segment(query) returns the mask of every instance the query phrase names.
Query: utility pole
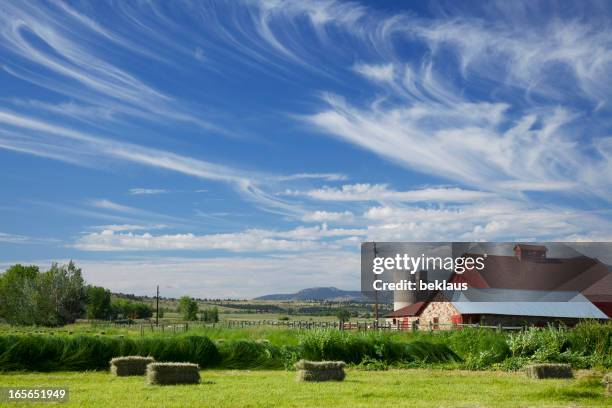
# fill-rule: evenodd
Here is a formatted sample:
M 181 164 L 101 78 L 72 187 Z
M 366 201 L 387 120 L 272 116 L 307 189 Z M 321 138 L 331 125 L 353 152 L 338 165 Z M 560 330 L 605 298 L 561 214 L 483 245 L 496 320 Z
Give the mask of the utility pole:
M 379 291 L 375 290 L 375 328 L 378 329 L 379 325 L 379 313 L 378 296 L 378 292 Z M 373 242 L 373 248 L 374 258 L 378 257 L 377 256 L 376 242 Z
M 159 285 L 157 285 L 156 296 L 156 326 L 158 326 L 159 322 Z

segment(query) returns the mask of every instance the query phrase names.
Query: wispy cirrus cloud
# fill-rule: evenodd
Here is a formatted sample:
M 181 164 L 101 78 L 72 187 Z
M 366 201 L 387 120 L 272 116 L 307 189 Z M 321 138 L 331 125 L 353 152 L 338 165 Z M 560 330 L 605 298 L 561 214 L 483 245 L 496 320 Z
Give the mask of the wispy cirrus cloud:
M 346 210 L 341 212 L 333 211 L 318 210 L 316 211 L 309 212 L 302 216 L 302 221 L 309 222 L 332 222 L 339 223 L 350 222 L 354 220 L 354 214 L 350 211 Z
M 17 244 L 43 244 L 56 243 L 60 241 L 50 238 L 45 238 L 35 237 L 23 235 L 0 232 L 0 243 Z
M 491 193 L 464 189 L 453 187 L 435 187 L 406 191 L 399 191 L 391 189 L 385 184 L 376 184 L 362 183 L 360 184 L 349 184 L 338 187 L 325 187 L 306 191 L 294 190 L 287 190 L 282 194 L 290 196 L 303 196 L 314 200 L 347 202 L 364 201 L 393 202 L 471 202 L 494 197 Z
M 348 179 L 347 175 L 335 173 L 297 173 L 289 175 L 276 177 L 279 181 L 289 181 L 307 179 L 318 179 L 328 181 L 343 181 Z
M 0 110 L 0 147 L 11 150 L 49 157 L 90 167 L 95 160 L 118 160 L 171 171 L 198 178 L 230 184 L 242 196 L 265 209 L 292 214 L 299 212 L 299 208 L 263 191 L 257 184 L 274 178 L 261 173 L 250 172 L 153 148 L 113 140 L 109 138 L 87 133 L 8 111 Z
M 250 1 L 240 2 L 192 1 L 175 4 L 155 0 L 146 2 L 44 3 L 7 2 L 0 10 L 0 57 L 4 62 L 0 75 L 12 85 L 0 103 L 0 148 L 100 170 L 107 175 L 138 167 L 117 196 L 111 191 L 66 198 L 71 204 L 46 203 L 47 207 L 66 212 L 80 223 L 67 233 L 69 251 L 102 252 L 110 259 L 147 251 L 147 260 L 84 262 L 102 282 L 104 266 L 123 279 L 122 268 L 133 267 L 134 275 L 112 286 L 145 290 L 147 273 L 181 291 L 191 291 L 194 275 L 227 289 L 224 293 L 252 294 L 262 279 L 278 290 L 270 271 L 313 273 L 325 283 L 328 275 L 312 269 L 350 275 L 344 264 L 318 261 L 346 253 L 353 260 L 360 240 L 592 239 L 610 236 L 612 149 L 609 103 L 612 41 L 609 4 L 589 2 L 560 7 L 555 3 L 439 3 L 425 11 L 341 1 Z M 191 178 L 204 182 L 204 194 L 181 197 L 181 209 L 169 215 L 134 206 L 135 200 L 152 206 L 156 200 L 125 196 L 133 185 L 132 195 L 162 193 L 155 186 L 173 185 L 172 192 L 194 192 Z M 267 146 L 200 142 L 212 134 L 231 134 L 238 122 L 252 124 Z M 166 251 L 207 251 L 215 260 L 170 260 Z M 236 289 L 208 269 L 228 273 L 226 280 L 250 282 Z M 269 98 L 247 101 L 261 89 L 272 90 Z M 315 277 L 296 281 L 292 290 L 311 285 Z M 235 98 L 232 86 L 248 91 Z M 238 222 L 231 220 L 237 213 L 249 213 Z
M 88 251 L 157 251 L 180 250 L 225 250 L 235 252 L 309 251 L 327 248 L 340 248 L 333 239 L 364 234 L 364 230 L 353 229 L 330 228 L 325 224 L 312 227 L 299 227 L 291 230 L 281 231 L 258 229 L 251 229 L 234 233 L 199 235 L 190 233 L 178 234 L 153 235 L 149 233 L 138 234 L 110 229 L 89 233 L 78 238 L 74 244 L 75 248 Z
M 31 242 L 31 240 L 28 236 L 19 235 L 4 233 L 0 232 L 0 242 L 16 244 L 20 244 L 29 243 Z
M 438 18 L 425 18 L 406 13 L 387 15 L 359 4 L 324 1 L 311 6 L 296 2 L 260 3 L 250 11 L 257 17 L 254 31 L 277 53 L 306 64 L 313 58 L 313 53 L 287 37 L 282 29 L 306 21 L 310 24 L 296 35 L 314 34 L 323 49 L 335 50 L 346 66 L 373 85 L 369 100 L 348 100 L 332 93 L 323 94 L 324 107 L 305 119 L 322 131 L 413 170 L 491 191 L 562 191 L 573 194 L 594 194 L 609 200 L 610 185 L 601 170 L 611 167 L 607 155 L 591 154 L 607 138 L 606 132 L 596 133 L 581 120 L 587 115 L 606 108 L 611 89 L 607 77 L 612 67 L 612 31 L 605 17 L 580 19 L 590 11 L 577 5 L 573 13 L 552 17 L 541 8 L 520 4 L 515 7 L 504 7 L 500 2 L 480 11 L 488 18 L 450 8 Z M 351 60 L 338 45 L 346 34 L 360 44 L 363 60 Z M 400 51 L 405 46 L 426 47 L 430 52 L 407 56 Z M 494 95 L 478 92 L 483 86 L 494 91 Z
M 105 231 L 117 232 L 134 231 L 142 231 L 163 229 L 169 227 L 164 224 L 154 224 L 150 225 L 142 224 L 110 224 L 106 225 L 101 225 L 90 228 L 94 230 Z
M 610 220 L 597 213 L 574 211 L 570 208 L 552 205 L 543 206 L 514 200 L 497 199 L 454 206 L 429 208 L 406 206 L 401 207 L 385 206 L 371 207 L 362 214 L 368 224 L 368 240 L 381 241 L 447 241 L 460 240 L 473 241 L 485 240 L 569 241 L 574 236 L 590 235 L 597 236 L 608 236 L 607 230 L 612 226 Z
M 149 47 L 138 45 L 124 36 L 110 31 L 70 6 L 61 2 L 35 5 L 8 2 L 0 11 L 0 21 L 3 28 L 0 32 L 1 48 L 13 56 L 3 67 L 4 71 L 18 78 L 54 91 L 69 98 L 88 103 L 91 109 L 101 110 L 110 107 L 111 111 L 130 116 L 146 117 L 152 120 L 163 118 L 191 123 L 202 128 L 223 133 L 223 129 L 203 119 L 201 112 L 194 114 L 189 107 L 167 93 L 154 87 L 118 65 L 108 54 L 97 53 L 101 47 L 110 45 L 114 50 L 114 55 L 121 54 L 124 49 L 158 61 L 160 57 L 150 51 Z M 63 115 L 83 112 L 82 108 L 67 110 L 50 109 Z M 48 74 L 44 76 L 30 68 L 34 66 L 45 69 Z M 105 117 L 99 115 L 98 120 Z
M 168 193 L 169 191 L 165 189 L 143 188 L 133 188 L 129 190 L 129 194 L 132 195 L 151 195 Z

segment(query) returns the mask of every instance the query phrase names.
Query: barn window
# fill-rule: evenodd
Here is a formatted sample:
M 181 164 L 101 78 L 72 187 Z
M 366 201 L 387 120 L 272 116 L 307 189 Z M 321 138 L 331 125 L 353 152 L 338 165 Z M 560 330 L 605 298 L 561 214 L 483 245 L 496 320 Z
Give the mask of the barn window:
M 439 329 L 439 318 L 436 316 L 437 317 L 433 317 L 433 329 L 435 330 Z

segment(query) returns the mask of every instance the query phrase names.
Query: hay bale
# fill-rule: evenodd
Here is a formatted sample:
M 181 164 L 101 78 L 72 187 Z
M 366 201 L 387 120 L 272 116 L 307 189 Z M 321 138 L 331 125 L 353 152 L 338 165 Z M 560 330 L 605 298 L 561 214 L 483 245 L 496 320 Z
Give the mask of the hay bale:
M 608 373 L 603 377 L 602 382 L 606 389 L 606 396 L 612 396 L 612 373 Z
M 299 370 L 321 370 L 319 371 L 325 370 L 344 369 L 346 364 L 342 361 L 316 361 L 300 360 L 295 364 L 295 368 Z
M 529 378 L 541 379 L 554 378 L 573 378 L 573 375 L 570 364 L 533 364 L 529 365 L 525 368 L 526 373 Z
M 295 367 L 298 371 L 297 377 L 298 381 L 342 381 L 345 377 L 344 366 L 345 368 L 345 363 L 341 361 L 327 361 L 317 362 L 301 360 L 295 364 Z
M 333 369 L 335 370 L 299 370 L 297 376 L 298 381 L 318 382 L 327 381 L 343 381 L 346 376 L 344 370 Z
M 155 361 L 153 357 L 131 356 L 126 356 L 124 357 L 117 357 L 110 360 L 110 370 L 113 375 L 120 376 L 130 376 L 145 375 L 147 365 Z
M 147 383 L 153 385 L 191 384 L 196 384 L 200 382 L 199 366 L 197 364 L 187 363 L 150 363 L 147 367 Z

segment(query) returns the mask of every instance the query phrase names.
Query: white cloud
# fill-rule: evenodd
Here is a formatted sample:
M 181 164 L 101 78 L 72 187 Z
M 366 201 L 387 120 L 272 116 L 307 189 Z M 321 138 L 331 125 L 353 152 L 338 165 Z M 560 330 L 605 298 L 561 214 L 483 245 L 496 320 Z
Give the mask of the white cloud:
M 357 64 L 352 68 L 357 72 L 362 75 L 371 80 L 382 82 L 392 82 L 394 79 L 394 68 L 393 64 L 372 65 L 366 64 Z
M 177 222 L 185 222 L 183 218 L 165 215 L 155 212 L 129 206 L 123 205 L 107 199 L 95 199 L 88 201 L 88 204 L 95 208 L 115 212 L 146 219 L 156 219 L 167 220 Z
M 317 210 L 317 211 L 306 213 L 302 218 L 303 221 L 308 222 L 324 222 L 328 221 L 335 222 L 349 222 L 353 220 L 354 216 L 352 212 L 348 211 L 338 212 Z
M 165 189 L 140 188 L 133 188 L 128 192 L 132 195 L 148 195 L 159 194 L 168 193 L 169 191 Z
M 505 110 L 502 105 L 485 103 L 475 104 L 465 102 L 452 104 L 446 107 L 416 104 L 409 108 L 372 106 L 368 109 L 355 108 L 337 97 L 328 97 L 329 109 L 311 116 L 308 120 L 327 133 L 364 148 L 401 165 L 420 172 L 432 174 L 473 186 L 486 191 L 500 191 L 500 185 L 519 187 L 527 185 L 530 191 L 540 186 L 548 190 L 553 188 L 564 189 L 572 188 L 594 192 L 603 184 L 610 184 L 604 177 L 593 178 L 592 169 L 600 165 L 602 159 L 593 157 L 580 147 L 578 140 L 563 128 L 576 118 L 564 109 L 543 110 L 538 114 L 527 114 L 501 131 L 498 112 Z M 570 177 L 582 181 L 575 184 L 567 182 Z
M 384 241 L 459 241 L 516 240 L 525 237 L 532 237 L 538 240 L 565 240 L 568 236 L 585 234 L 604 235 L 612 226 L 610 221 L 597 215 L 586 212 L 578 212 L 568 208 L 557 206 L 536 206 L 526 202 L 497 199 L 483 202 L 446 207 L 434 208 L 378 206 L 370 208 L 364 212 L 363 217 L 368 223 L 367 240 Z
M 346 175 L 335 173 L 299 173 L 286 176 L 281 176 L 277 177 L 278 180 L 283 181 L 289 181 L 303 179 L 320 179 L 328 181 L 341 181 L 349 179 Z
M 0 243 L 19 244 L 43 244 L 56 243 L 60 241 L 52 238 L 42 238 L 22 235 L 7 233 L 0 232 Z
M 298 227 L 294 229 L 285 231 L 278 231 L 258 229 L 251 229 L 240 232 L 203 235 L 198 235 L 190 233 L 176 234 L 154 235 L 147 232 L 140 234 L 113 229 L 106 229 L 99 232 L 88 233 L 78 238 L 73 246 L 78 249 L 86 251 L 155 251 L 178 250 L 224 250 L 236 252 L 308 251 L 335 247 L 333 239 L 336 238 L 364 234 L 365 230 L 355 229 L 330 228 L 325 224 L 320 226 L 308 227 Z
M 29 237 L 20 235 L 10 234 L 0 232 L 0 242 L 16 244 L 30 243 L 31 239 Z
M 265 192 L 257 185 L 273 178 L 260 173 L 246 171 L 157 149 L 116 141 L 111 139 L 82 132 L 11 112 L 0 110 L 0 124 L 5 126 L 6 138 L 0 131 L 0 147 L 7 149 L 48 157 L 50 148 L 55 150 L 53 158 L 67 161 L 74 164 L 91 165 L 92 160 L 119 160 L 172 171 L 199 178 L 231 184 L 237 192 L 263 209 L 288 214 L 294 214 L 302 210 Z
M 494 197 L 491 193 L 447 187 L 423 188 L 424 189 L 405 191 L 396 191 L 391 189 L 385 184 L 374 184 L 362 183 L 356 184 L 344 185 L 338 188 L 334 187 L 327 187 L 306 191 L 288 190 L 283 194 L 293 196 L 305 196 L 312 199 L 326 201 L 371 201 L 390 202 L 394 201 L 401 202 L 469 202 Z
M 128 40 L 125 35 L 114 32 L 73 8 L 62 3 L 49 6 L 43 5 L 34 6 L 23 3 L 8 3 L 0 11 L 0 46 L 10 57 L 2 67 L 5 72 L 15 77 L 43 87 L 74 100 L 88 104 L 94 109 L 102 109 L 112 107 L 112 111 L 149 120 L 172 120 L 191 123 L 206 129 L 224 133 L 222 129 L 203 119 L 203 110 L 194 112 L 179 100 L 148 84 L 109 58 L 109 47 L 119 48 L 159 63 L 171 64 L 160 57 L 161 46 L 153 52 L 151 30 L 140 24 L 125 24 L 124 28 L 138 31 L 138 35 L 132 32 L 132 38 Z M 82 109 L 71 106 L 66 110 L 52 110 L 58 114 L 73 116 L 85 113 Z M 28 68 L 32 65 L 37 65 L 53 75 L 39 73 Z M 110 116 L 100 115 L 97 120 L 116 118 Z M 138 44 L 134 41 L 145 39 L 149 41 Z
M 106 231 L 121 232 L 128 231 L 140 231 L 162 229 L 167 228 L 167 225 L 163 224 L 146 225 L 128 224 L 110 224 L 108 225 L 102 225 L 93 227 L 91 228 L 95 230 Z

